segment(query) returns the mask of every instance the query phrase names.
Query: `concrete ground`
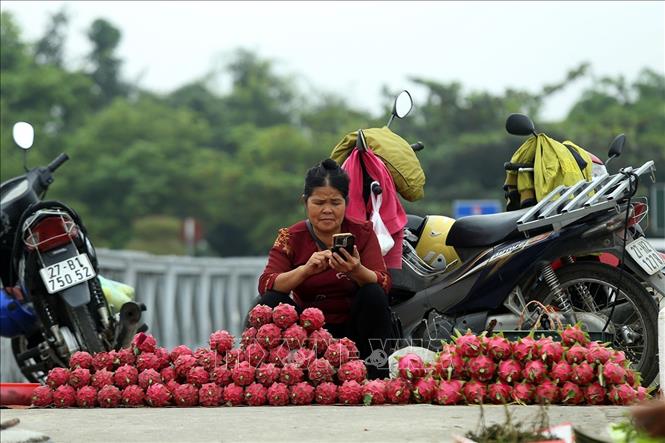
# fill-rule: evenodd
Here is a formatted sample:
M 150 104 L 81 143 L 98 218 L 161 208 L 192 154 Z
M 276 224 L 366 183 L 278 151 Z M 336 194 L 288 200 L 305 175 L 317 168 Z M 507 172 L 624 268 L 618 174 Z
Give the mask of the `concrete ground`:
M 427 441 L 436 442 L 451 442 L 454 434 L 462 435 L 478 426 L 480 408 L 475 406 L 393 405 L 366 407 L 358 406 L 262 407 L 95 409 L 0 409 L 0 422 L 19 417 L 21 423 L 14 428 L 41 432 L 49 436 L 54 443 L 78 442 L 229 442 L 234 441 L 257 442 L 267 441 L 310 442 L 326 441 L 343 442 Z M 550 408 L 550 424 L 570 422 L 592 436 L 608 440 L 606 429 L 608 423 L 622 420 L 627 413 L 627 407 L 585 407 L 555 406 Z M 486 423 L 504 423 L 505 415 L 503 406 L 485 406 Z M 522 420 L 536 415 L 539 409 L 534 406 L 511 406 L 515 419 Z M 10 430 L 0 431 L 0 442 L 7 443 L 21 441 L 13 438 Z

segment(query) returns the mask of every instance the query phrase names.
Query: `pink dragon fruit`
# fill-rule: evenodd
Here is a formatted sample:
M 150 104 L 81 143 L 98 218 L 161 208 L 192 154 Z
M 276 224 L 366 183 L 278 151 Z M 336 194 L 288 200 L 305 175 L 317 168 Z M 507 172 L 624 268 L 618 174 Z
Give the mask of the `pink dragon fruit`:
M 187 384 L 182 384 L 176 388 L 174 395 L 174 402 L 176 406 L 185 407 L 190 407 L 198 405 L 198 393 L 199 389 L 192 384 L 186 383 Z
M 117 407 L 120 402 L 122 398 L 121 392 L 116 386 L 108 385 L 98 391 L 97 398 L 98 403 L 100 407 L 105 408 L 113 408 Z
M 245 388 L 234 383 L 232 383 L 224 388 L 224 393 L 222 397 L 227 405 L 232 406 L 237 406 L 243 404 L 245 401 Z
M 209 383 L 209 375 L 208 371 L 204 368 L 200 366 L 196 366 L 191 368 L 186 377 L 187 383 L 191 384 L 199 388 L 204 384 Z
M 223 388 L 214 383 L 207 383 L 202 385 L 198 392 L 199 402 L 199 406 L 211 407 L 215 407 L 220 405 L 222 399 L 223 393 Z
M 282 369 L 280 375 L 280 382 L 290 386 L 299 383 L 303 381 L 304 375 L 303 371 L 297 364 L 293 363 L 286 363 Z
M 164 384 L 171 380 L 175 380 L 177 376 L 175 369 L 173 366 L 168 366 L 166 367 L 161 369 L 159 373 L 160 376 L 162 381 L 157 383 L 161 383 Z M 141 386 L 145 389 L 147 389 L 147 386 Z M 139 385 L 140 383 L 140 378 L 139 379 Z M 139 376 L 140 377 L 140 373 Z
M 210 349 L 213 350 L 222 355 L 231 350 L 235 341 L 235 337 L 226 330 L 218 330 L 209 335 L 209 341 Z
M 424 363 L 421 357 L 415 354 L 409 353 L 401 357 L 397 357 L 398 361 L 398 372 L 400 377 L 409 380 L 415 380 L 419 378 L 424 377 L 426 372 Z
M 232 372 L 228 367 L 224 366 L 216 366 L 211 375 L 211 379 L 218 385 L 223 387 L 226 386 L 232 382 Z
M 200 348 L 193 354 L 197 361 L 197 364 L 209 371 L 213 370 L 213 369 L 217 364 L 219 358 L 217 353 L 208 349 Z
M 157 355 L 153 353 L 149 353 L 145 352 L 138 355 L 136 359 L 136 368 L 140 371 L 151 368 L 157 370 L 161 370 L 161 359 Z M 189 357 L 193 359 L 190 355 Z
M 630 385 L 631 386 L 636 387 L 641 385 L 641 378 L 639 374 L 629 368 L 626 368 L 626 383 Z
M 335 368 L 338 368 L 345 363 L 349 361 L 350 357 L 348 349 L 344 344 L 337 341 L 333 341 L 335 342 L 330 343 L 324 354 L 324 358 L 330 362 Z
M 586 360 L 586 356 L 588 351 L 587 348 L 580 345 L 575 345 L 571 347 L 566 351 L 566 360 L 569 364 L 580 363 Z
M 279 367 L 281 367 L 288 362 L 290 353 L 291 352 L 286 345 L 281 345 L 277 347 L 272 349 L 271 348 L 268 361 L 274 364 Z
M 138 375 L 138 384 L 143 390 L 147 389 L 150 385 L 159 383 L 163 383 L 162 377 L 159 372 L 153 369 L 147 369 L 143 371 Z M 174 375 L 171 379 L 175 379 L 175 372 Z
M 294 306 L 290 304 L 280 303 L 273 309 L 272 318 L 273 323 L 280 328 L 285 329 L 289 327 L 298 321 L 298 315 L 296 310 Z
M 50 387 L 54 389 L 60 386 L 68 384 L 71 374 L 71 372 L 65 368 L 57 367 L 50 370 L 47 376 L 47 383 Z
M 195 357 L 192 355 L 180 355 L 175 362 L 175 368 L 176 374 L 180 377 L 184 379 L 192 368 L 196 366 L 197 362 Z M 146 355 L 145 353 L 141 355 Z
M 161 407 L 166 406 L 171 402 L 172 395 L 168 388 L 162 384 L 158 383 L 153 385 L 148 386 L 145 392 L 145 400 L 149 405 L 157 408 Z M 172 379 L 172 381 L 168 383 L 176 383 Z
M 272 406 L 286 406 L 289 402 L 289 391 L 288 386 L 282 383 L 274 383 L 267 389 L 267 397 L 268 403 Z
M 385 396 L 386 383 L 384 380 L 376 379 L 377 380 L 372 380 L 363 385 L 362 388 L 363 403 L 367 406 L 372 405 L 380 405 L 386 403 L 386 394 Z
M 523 370 L 523 375 L 524 379 L 536 384 L 541 383 L 545 378 L 547 374 L 547 368 L 546 364 L 539 360 L 533 360 L 526 363 Z
M 466 399 L 467 403 L 474 404 L 483 404 L 487 396 L 487 390 L 486 385 L 480 382 L 472 380 L 464 384 L 463 390 L 464 396 Z
M 337 391 L 339 402 L 346 405 L 355 405 L 361 403 L 363 395 L 363 387 L 354 380 L 346 381 L 339 386 Z M 408 385 L 402 381 L 401 382 L 405 387 L 400 396 L 406 397 L 408 403 L 409 393 Z
M 169 354 L 169 358 L 172 363 L 175 363 L 180 356 L 184 355 L 188 355 L 193 356 L 193 352 L 188 346 L 184 345 L 179 345 L 174 348 Z
M 498 366 L 498 376 L 501 381 L 508 383 L 519 382 L 522 378 L 522 367 L 520 363 L 513 359 L 501 361 Z
M 438 387 L 436 381 L 430 376 L 421 378 L 414 382 L 412 390 L 412 396 L 414 400 L 418 403 L 431 403 L 433 399 Z
M 121 397 L 122 404 L 130 407 L 141 406 L 144 404 L 145 394 L 144 390 L 140 386 L 134 385 L 129 385 L 122 390 Z
M 458 335 L 454 339 L 456 347 L 456 351 L 463 357 L 470 357 L 468 358 L 479 356 L 482 350 L 482 339 L 468 330 L 466 334 L 462 336 L 458 331 Z
M 331 334 L 325 329 L 317 329 L 312 332 L 309 336 L 307 340 L 307 347 L 314 350 L 318 356 L 323 356 L 326 351 L 329 344 L 333 342 L 333 338 Z
M 50 406 L 53 402 L 53 391 L 48 385 L 42 385 L 37 387 L 32 391 L 31 398 L 31 405 L 38 407 L 43 407 Z
M 364 361 L 360 360 L 351 360 L 341 365 L 337 373 L 338 378 L 341 383 L 348 380 L 354 380 L 361 384 L 367 377 L 367 370 Z
M 260 343 L 256 342 L 248 345 L 245 349 L 245 356 L 248 362 L 249 361 L 251 365 L 256 367 L 267 361 L 269 357 L 269 353 Z
M 623 367 L 627 367 L 629 365 L 629 361 L 627 360 L 624 352 L 622 351 L 616 351 L 616 350 L 612 352 L 611 353 L 609 361 L 610 361 L 619 365 Z
M 563 343 L 568 346 L 571 346 L 577 343 L 581 345 L 586 345 L 589 341 L 589 337 L 587 333 L 582 330 L 580 324 L 577 324 L 573 326 L 567 326 L 565 330 L 560 333 L 561 338 Z
M 266 387 L 269 387 L 275 382 L 279 379 L 280 369 L 275 365 L 271 363 L 264 363 L 258 367 L 256 371 L 255 376 L 257 382 L 262 384 Z
M 335 372 L 334 368 L 327 360 L 323 359 L 315 359 L 308 367 L 308 377 L 314 386 L 324 382 L 332 382 Z M 314 351 L 309 350 L 310 352 Z
M 344 337 L 340 339 L 339 338 L 339 343 L 342 344 L 348 349 L 349 353 L 349 358 L 352 360 L 359 358 L 359 351 L 354 341 L 348 338 L 349 337 Z
M 581 404 L 585 399 L 584 395 L 584 391 L 576 384 L 572 382 L 566 381 L 560 389 L 561 399 L 562 404 L 576 405 Z
M 586 355 L 586 359 L 588 363 L 605 364 L 609 359 L 611 355 L 611 351 L 597 342 L 591 342 L 587 347 L 588 351 Z
M 533 354 L 535 353 L 536 341 L 531 335 L 529 335 L 519 339 L 513 346 L 513 358 L 519 361 L 523 362 L 532 359 Z
M 171 400 L 175 394 L 176 390 L 180 385 L 176 380 L 172 380 L 163 385 L 167 388 L 171 395 Z M 147 389 L 146 392 L 147 394 Z
M 496 382 L 488 386 L 488 397 L 491 402 L 497 404 L 504 404 L 509 403 L 512 399 L 512 386 L 502 382 Z
M 131 348 L 124 348 L 114 353 L 113 357 L 114 366 L 119 367 L 125 365 L 134 365 L 136 360 L 135 354 Z
M 80 368 L 73 369 L 70 373 L 69 384 L 76 389 L 78 389 L 84 386 L 89 385 L 91 378 L 90 372 L 87 368 Z
M 564 348 L 560 342 L 551 341 L 543 344 L 537 348 L 540 358 L 544 361 L 550 364 L 560 362 L 563 356 Z
M 557 402 L 559 398 L 559 389 L 556 384 L 549 380 L 546 380 L 536 387 L 535 396 L 535 402 L 542 404 L 553 404 Z
M 162 347 L 156 347 L 154 354 L 156 355 L 159 362 L 159 370 L 169 366 L 170 364 L 170 353 L 166 348 Z M 126 362 L 126 364 L 132 364 L 135 362 Z
M 460 403 L 463 399 L 463 382 L 460 380 L 442 380 L 439 385 L 434 397 L 434 401 L 438 404 L 443 405 L 454 405 Z
M 262 406 L 266 404 L 267 398 L 267 388 L 261 384 L 257 383 L 253 383 L 245 388 L 245 401 L 247 405 L 252 406 Z
M 392 379 L 386 381 L 385 393 L 387 402 L 395 404 L 404 404 L 408 403 L 411 395 L 411 384 L 407 380 L 400 378 Z
M 607 394 L 606 391 L 599 383 L 596 382 L 589 385 L 584 388 L 584 396 L 587 403 L 591 405 L 601 405 L 605 403 L 605 399 Z
M 441 380 L 450 380 L 453 378 L 461 378 L 466 375 L 465 362 L 461 356 L 453 352 L 443 351 L 438 357 L 435 363 L 434 372 Z
M 501 335 L 495 335 L 488 339 L 486 343 L 486 347 L 488 355 L 492 358 L 497 361 L 509 358 L 512 354 L 512 345 L 510 341 L 509 341 Z
M 69 365 L 70 369 L 74 369 L 79 368 L 89 369 L 92 367 L 93 357 L 87 352 L 82 351 L 78 351 L 73 353 L 69 361 Z
M 112 370 L 114 365 L 113 358 L 108 352 L 101 352 L 93 355 L 93 359 L 92 364 L 95 370 L 105 369 Z
M 246 356 L 243 350 L 239 348 L 229 350 L 226 354 L 226 365 L 232 369 L 240 363 L 246 360 Z
M 135 367 L 128 365 L 123 365 L 115 371 L 114 376 L 114 382 L 116 386 L 122 389 L 130 385 L 136 384 L 138 380 L 138 371 Z
M 577 365 L 574 365 L 572 371 L 572 375 L 570 380 L 581 386 L 589 384 L 594 378 L 594 371 L 593 366 L 585 361 Z
M 306 308 L 300 316 L 300 324 L 306 331 L 310 333 L 323 327 L 325 320 L 324 314 L 317 308 Z
M 255 367 L 251 366 L 249 362 L 245 361 L 240 363 L 231 370 L 232 378 L 234 383 L 240 386 L 247 386 L 255 381 Z
M 102 369 L 95 372 L 92 376 L 91 381 L 91 385 L 95 387 L 98 391 L 107 385 L 113 385 L 113 372 L 109 371 L 106 369 Z
M 289 349 L 296 349 L 300 348 L 304 346 L 307 340 L 307 331 L 303 328 L 297 324 L 293 324 L 286 329 L 282 334 L 282 338 L 284 342 Z
M 83 386 L 77 390 L 76 395 L 76 403 L 78 407 L 83 408 L 91 408 L 96 406 L 98 392 L 94 387 L 90 386 Z
M 570 364 L 564 360 L 561 360 L 553 366 L 550 371 L 549 376 L 555 383 L 560 384 L 567 382 L 572 376 L 572 368 Z
M 619 385 L 624 383 L 626 379 L 626 370 L 621 366 L 615 363 L 611 362 L 607 362 L 602 368 L 602 373 L 605 383 L 610 384 Z M 603 384 L 602 380 L 600 384 Z
M 307 405 L 311 404 L 314 400 L 315 394 L 315 388 L 306 382 L 301 382 L 293 385 L 289 388 L 291 403 L 295 405 Z
M 316 354 L 314 351 L 307 348 L 301 348 L 296 351 L 293 355 L 293 362 L 299 366 L 304 369 L 308 368 L 311 363 L 316 359 Z
M 512 394 L 512 398 L 519 403 L 525 404 L 529 404 L 533 402 L 534 397 L 535 393 L 535 389 L 533 385 L 526 382 L 521 382 L 523 383 L 518 383 L 513 386 Z
M 134 351 L 135 354 L 144 353 L 142 352 L 150 353 L 154 353 L 157 344 L 155 339 L 152 335 L 141 332 L 135 335 L 131 343 L 131 347 Z
M 466 369 L 468 374 L 475 380 L 487 382 L 493 378 L 496 369 L 496 365 L 492 359 L 484 355 L 478 355 L 480 356 L 469 358 Z
M 249 345 L 256 342 L 256 337 L 257 329 L 253 327 L 249 327 L 242 332 L 241 339 L 240 343 L 242 348 L 244 349 Z
M 61 408 L 73 407 L 76 403 L 76 391 L 71 385 L 65 384 L 57 387 L 52 393 L 53 403 L 56 407 Z
M 272 308 L 266 305 L 257 305 L 250 311 L 249 316 L 249 320 L 250 326 L 254 327 L 258 329 L 264 325 L 272 322 L 272 318 L 273 312 Z
M 610 401 L 615 405 L 631 405 L 636 402 L 637 395 L 637 391 L 626 383 L 612 386 L 609 391 L 607 396 Z
M 651 398 L 651 393 L 650 395 L 649 389 L 642 386 L 638 386 L 636 389 L 636 399 L 639 401 L 643 401 L 648 399 Z
M 325 382 L 316 386 L 315 393 L 315 399 L 316 403 L 323 405 L 331 405 L 336 403 L 337 399 L 337 387 L 334 383 L 330 382 Z
M 276 324 L 270 323 L 262 326 L 258 328 L 256 336 L 256 341 L 267 349 L 271 349 L 281 344 L 282 338 L 281 330 Z

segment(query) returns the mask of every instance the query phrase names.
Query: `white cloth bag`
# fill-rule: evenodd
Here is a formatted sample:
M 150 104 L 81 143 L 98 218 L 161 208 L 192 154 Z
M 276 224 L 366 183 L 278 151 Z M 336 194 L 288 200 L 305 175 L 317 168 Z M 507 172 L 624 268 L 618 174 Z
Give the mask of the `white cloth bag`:
M 380 211 L 382 200 L 381 194 L 375 196 L 373 192 L 371 192 L 372 212 L 371 219 L 374 231 L 377 236 L 380 245 L 382 256 L 384 256 L 394 247 L 394 241 L 390 233 L 387 229 L 380 216 Z M 370 190 L 375 183 L 380 184 L 375 180 L 371 185 Z

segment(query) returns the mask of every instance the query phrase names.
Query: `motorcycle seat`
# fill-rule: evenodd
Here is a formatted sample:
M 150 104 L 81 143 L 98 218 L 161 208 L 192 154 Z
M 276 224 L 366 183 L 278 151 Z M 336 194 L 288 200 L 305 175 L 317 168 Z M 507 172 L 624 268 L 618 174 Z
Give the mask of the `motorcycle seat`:
M 494 214 L 466 216 L 459 219 L 454 222 L 450 230 L 446 239 L 446 244 L 450 246 L 465 248 L 491 246 L 512 238 L 522 236 L 517 229 L 517 220 L 531 208 L 525 208 L 519 210 Z

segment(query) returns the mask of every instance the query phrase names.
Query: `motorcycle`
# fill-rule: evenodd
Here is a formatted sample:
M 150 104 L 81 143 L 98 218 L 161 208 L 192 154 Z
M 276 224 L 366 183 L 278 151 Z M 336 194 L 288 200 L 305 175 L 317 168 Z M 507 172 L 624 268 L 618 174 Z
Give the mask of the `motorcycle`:
M 0 293 L 0 335 L 10 338 L 14 357 L 23 375 L 31 382 L 42 382 L 50 369 L 57 366 L 66 367 L 72 354 L 78 350 L 94 353 L 127 347 L 135 333 L 148 328 L 139 321 L 146 307 L 133 301 L 133 288 L 104 278 L 99 273 L 99 266 L 95 249 L 78 214 L 62 202 L 44 200 L 48 187 L 54 180 L 54 172 L 70 158 L 64 152 L 46 166 L 28 170 L 26 163 L 27 151 L 33 146 L 34 130 L 28 123 L 20 122 L 14 125 L 13 136 L 18 146 L 24 150 L 24 164 L 25 174 L 8 180 L 0 185 L 0 198 L 2 229 L 0 233 L 0 249 L 3 258 L 0 274 L 3 289 Z

